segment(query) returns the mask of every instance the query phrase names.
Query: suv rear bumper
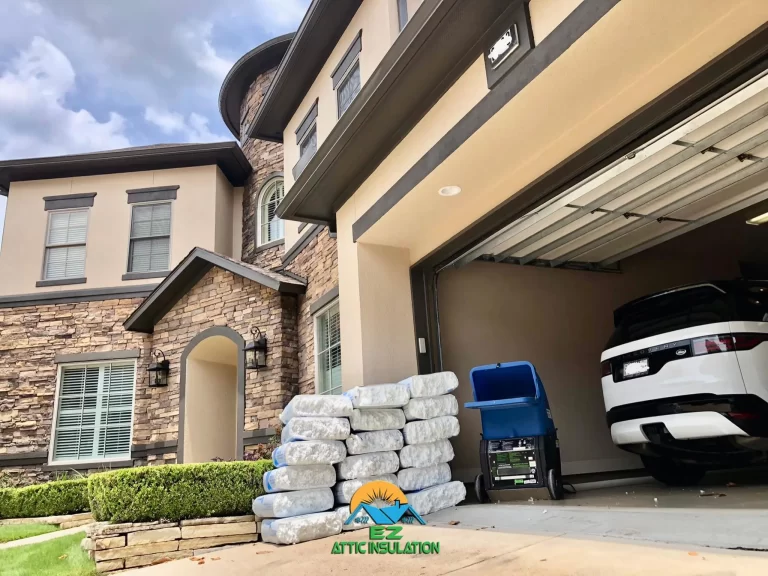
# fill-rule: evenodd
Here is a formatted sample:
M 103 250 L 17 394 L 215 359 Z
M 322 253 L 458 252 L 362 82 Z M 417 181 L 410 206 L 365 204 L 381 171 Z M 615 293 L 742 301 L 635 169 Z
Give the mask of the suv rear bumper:
M 613 442 L 617 445 L 652 442 L 651 438 L 644 430 L 645 426 L 651 424 L 663 424 L 671 436 L 677 440 L 683 440 L 731 436 L 748 436 L 748 434 L 721 414 L 716 412 L 696 412 L 684 414 L 675 414 L 660 416 L 654 416 L 618 422 L 611 426 L 611 434 Z

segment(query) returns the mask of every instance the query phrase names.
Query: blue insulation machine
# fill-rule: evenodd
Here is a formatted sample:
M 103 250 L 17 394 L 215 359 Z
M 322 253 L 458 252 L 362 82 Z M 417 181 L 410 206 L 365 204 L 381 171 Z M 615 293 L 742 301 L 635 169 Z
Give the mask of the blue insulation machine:
M 475 367 L 469 372 L 475 401 L 464 404 L 466 408 L 480 410 L 482 425 L 482 438 L 480 443 L 481 473 L 475 480 L 475 488 L 479 501 L 503 499 L 499 491 L 539 488 L 546 488 L 551 498 L 558 500 L 564 497 L 558 439 L 544 387 L 534 367 L 530 362 L 521 361 Z

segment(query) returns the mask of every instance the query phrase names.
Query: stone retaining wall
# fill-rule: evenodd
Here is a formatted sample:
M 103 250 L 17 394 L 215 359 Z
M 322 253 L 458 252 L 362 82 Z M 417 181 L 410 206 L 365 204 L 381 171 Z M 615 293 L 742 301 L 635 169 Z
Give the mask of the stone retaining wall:
M 178 522 L 157 522 L 110 524 L 104 523 L 94 524 L 86 530 L 87 536 L 80 544 L 95 561 L 98 572 L 104 573 L 162 563 L 167 561 L 194 556 L 220 546 L 254 542 L 258 540 L 259 526 L 253 515 L 184 520 Z

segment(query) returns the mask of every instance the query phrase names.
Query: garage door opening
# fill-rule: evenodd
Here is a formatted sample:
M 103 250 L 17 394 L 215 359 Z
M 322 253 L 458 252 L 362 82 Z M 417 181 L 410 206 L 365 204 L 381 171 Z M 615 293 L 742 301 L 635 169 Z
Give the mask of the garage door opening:
M 527 359 L 535 365 L 545 385 L 560 440 L 564 474 L 568 476 L 642 469 L 640 458 L 615 446 L 606 418 L 599 359 L 613 331 L 614 310 L 632 300 L 683 285 L 748 278 L 768 280 L 768 223 L 768 172 L 768 77 L 761 75 L 610 166 L 583 181 L 478 244 L 469 247 L 440 270 L 436 286 L 442 368 L 460 375 L 459 404 L 472 400 L 468 374 L 474 366 Z M 478 442 L 481 428 L 476 413 L 460 410 L 462 433 L 455 441 L 455 477 L 469 483 L 479 471 Z

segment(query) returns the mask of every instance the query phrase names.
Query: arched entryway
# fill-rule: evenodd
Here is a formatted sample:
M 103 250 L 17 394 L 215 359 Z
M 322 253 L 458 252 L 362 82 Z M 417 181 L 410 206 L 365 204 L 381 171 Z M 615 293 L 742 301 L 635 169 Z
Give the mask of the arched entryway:
M 192 339 L 183 352 L 181 360 L 179 438 L 178 461 L 188 463 L 208 462 L 216 458 L 230 460 L 242 458 L 242 435 L 244 416 L 244 361 L 243 352 L 244 340 L 238 333 L 227 327 L 213 327 L 202 332 Z

